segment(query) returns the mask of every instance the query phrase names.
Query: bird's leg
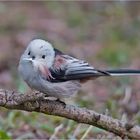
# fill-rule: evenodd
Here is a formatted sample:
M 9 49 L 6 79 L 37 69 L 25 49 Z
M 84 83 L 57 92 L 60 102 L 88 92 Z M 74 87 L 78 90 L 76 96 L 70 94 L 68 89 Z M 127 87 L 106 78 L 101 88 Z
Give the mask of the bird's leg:
M 54 97 L 50 97 L 46 95 L 45 95 L 44 99 L 47 100 L 56 101 L 62 104 L 63 104 L 64 108 L 66 105 L 66 103 L 58 98 Z
M 52 101 L 56 100 L 56 97 L 51 97 L 46 94 L 45 95 L 44 99 L 47 100 L 52 100 Z

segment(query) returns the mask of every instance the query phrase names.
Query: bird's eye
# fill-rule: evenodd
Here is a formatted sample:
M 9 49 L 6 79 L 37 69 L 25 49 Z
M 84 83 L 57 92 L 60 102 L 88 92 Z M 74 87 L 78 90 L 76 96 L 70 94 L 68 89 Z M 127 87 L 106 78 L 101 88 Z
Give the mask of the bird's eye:
M 35 58 L 35 56 L 32 56 L 33 61 Z
M 29 55 L 32 53 L 29 51 L 28 54 Z
M 42 55 L 42 57 L 44 60 L 46 56 L 44 55 Z

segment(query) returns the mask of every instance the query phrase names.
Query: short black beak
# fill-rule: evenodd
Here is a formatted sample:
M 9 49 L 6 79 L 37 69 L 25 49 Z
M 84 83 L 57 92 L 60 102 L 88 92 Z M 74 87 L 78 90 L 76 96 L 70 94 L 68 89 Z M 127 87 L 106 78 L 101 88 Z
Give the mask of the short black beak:
M 23 59 L 24 61 L 33 62 L 33 59 L 31 58 L 25 58 Z

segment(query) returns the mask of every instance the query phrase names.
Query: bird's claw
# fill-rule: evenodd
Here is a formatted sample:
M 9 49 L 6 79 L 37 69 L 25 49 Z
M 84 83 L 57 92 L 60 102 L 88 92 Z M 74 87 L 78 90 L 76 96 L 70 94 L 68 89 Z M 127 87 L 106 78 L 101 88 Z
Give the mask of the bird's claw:
M 58 98 L 55 100 L 60 103 L 65 107 L 66 107 L 66 103 L 63 101 L 62 101 Z

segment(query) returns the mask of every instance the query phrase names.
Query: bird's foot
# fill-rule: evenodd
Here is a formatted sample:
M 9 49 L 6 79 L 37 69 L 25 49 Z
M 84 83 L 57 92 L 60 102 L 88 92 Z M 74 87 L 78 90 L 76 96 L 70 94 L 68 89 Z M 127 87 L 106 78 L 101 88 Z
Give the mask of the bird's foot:
M 43 98 L 46 100 L 56 101 L 60 103 L 65 107 L 66 105 L 66 103 L 58 98 L 52 97 L 48 97 L 47 95 Z
M 56 101 L 62 104 L 63 104 L 64 107 L 66 107 L 66 103 L 63 101 L 62 101 L 58 98 L 57 97 Z
M 55 97 L 51 97 L 47 95 L 45 95 L 44 98 L 45 100 L 49 100 L 53 101 L 57 99 Z

